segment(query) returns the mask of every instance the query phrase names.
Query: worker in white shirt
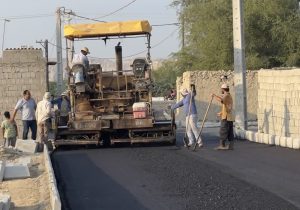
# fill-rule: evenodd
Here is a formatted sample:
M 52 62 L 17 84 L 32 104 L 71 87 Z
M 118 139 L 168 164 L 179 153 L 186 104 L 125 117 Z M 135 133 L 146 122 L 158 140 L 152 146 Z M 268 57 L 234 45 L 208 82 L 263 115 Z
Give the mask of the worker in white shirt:
M 72 62 L 73 65 L 78 64 L 82 64 L 85 68 L 86 69 L 90 68 L 89 67 L 89 61 L 87 55 L 88 54 L 90 54 L 89 49 L 87 47 L 83 47 L 85 48 L 82 48 L 80 53 L 74 55 Z
M 50 100 L 51 98 L 51 94 L 48 92 L 47 91 L 44 95 L 43 100 L 39 102 L 38 102 L 36 111 L 35 115 L 36 115 L 38 130 L 39 137 L 38 139 L 39 145 L 38 150 L 41 151 L 43 150 L 43 146 L 48 140 L 48 133 L 51 127 L 51 118 L 52 114 L 51 109 L 52 105 Z

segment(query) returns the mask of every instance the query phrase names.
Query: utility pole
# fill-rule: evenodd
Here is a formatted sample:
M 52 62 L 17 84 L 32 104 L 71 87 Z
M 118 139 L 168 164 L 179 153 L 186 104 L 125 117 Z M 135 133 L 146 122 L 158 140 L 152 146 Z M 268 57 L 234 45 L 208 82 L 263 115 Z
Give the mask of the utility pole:
M 58 7 L 56 11 L 56 41 L 57 59 L 57 69 L 56 73 L 57 81 L 57 95 L 59 95 L 62 93 L 63 77 L 63 72 L 62 53 L 62 39 L 61 26 L 62 28 L 61 19 L 61 7 Z
M 10 22 L 11 21 L 7 19 L 3 19 L 4 23 L 3 29 L 2 44 L 2 56 L 3 58 L 3 54 L 4 46 L 5 36 L 6 22 Z
M 235 121 L 239 127 L 245 130 L 247 129 L 247 103 L 246 80 L 246 72 L 245 55 L 244 32 L 243 4 L 243 0 L 232 0 L 233 16 L 233 33 L 234 55 L 234 75 L 235 97 L 235 110 L 236 116 Z
M 181 37 L 182 35 L 181 39 L 182 37 L 181 45 L 182 43 L 181 47 L 183 47 L 180 49 L 184 50 L 185 46 L 185 20 L 184 13 L 184 9 L 186 5 L 186 1 L 185 3 L 186 0 L 182 0 L 181 11 Z
M 48 61 L 49 63 L 48 47 L 48 40 L 46 39 L 44 43 L 45 47 L 45 51 L 46 63 L 46 87 L 48 93 L 49 91 L 49 66 Z
M 182 35 L 182 51 L 185 47 L 185 27 L 184 18 L 182 15 L 182 27 L 181 31 L 182 29 L 181 33 L 182 31 L 181 37 Z
M 72 61 L 74 52 L 74 41 L 72 40 L 66 39 L 66 48 L 67 54 L 66 52 L 67 56 L 66 58 L 67 60 L 67 65 L 70 69 L 72 65 Z M 72 23 L 71 22 L 71 15 L 72 15 L 76 14 L 71 10 L 67 12 L 64 13 L 68 16 L 64 19 L 66 19 L 68 24 Z
M 48 41 L 47 39 L 44 41 L 36 41 L 36 43 L 39 43 L 43 46 L 45 50 L 46 66 L 45 79 L 46 77 L 46 91 L 49 92 L 49 63 L 48 48 Z

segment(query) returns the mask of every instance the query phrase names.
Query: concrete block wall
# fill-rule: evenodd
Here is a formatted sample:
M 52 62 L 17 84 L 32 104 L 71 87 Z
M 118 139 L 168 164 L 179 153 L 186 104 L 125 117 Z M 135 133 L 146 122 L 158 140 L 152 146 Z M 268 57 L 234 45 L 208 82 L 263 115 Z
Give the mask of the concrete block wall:
M 220 88 L 223 83 L 221 80 L 221 76 L 226 75 L 228 79 L 227 82 L 230 87 L 230 91 L 234 99 L 235 96 L 234 91 L 234 76 L 233 71 L 188 71 L 183 73 L 182 77 L 178 77 L 176 82 L 177 90 L 177 101 L 181 100 L 180 89 L 184 87 L 189 88 L 191 84 L 195 84 L 197 93 L 196 98 L 196 103 L 198 111 L 198 117 L 200 121 L 203 118 L 209 102 L 211 98 L 211 93 L 214 93 L 220 95 Z M 258 89 L 257 80 L 257 71 L 247 71 L 246 77 L 247 79 L 247 92 L 248 120 L 257 120 L 257 87 Z M 214 100 L 210 108 L 207 118 L 208 121 L 218 121 L 219 119 L 216 115 L 221 109 L 221 104 Z M 179 109 L 177 112 L 176 120 L 181 123 L 184 121 L 184 117 L 183 110 Z
M 290 148 L 291 149 L 295 149 L 299 150 L 300 148 L 300 138 L 297 138 L 287 137 L 275 135 L 263 133 L 251 131 L 247 131 L 235 128 L 234 129 L 234 133 L 236 138 L 239 139 L 246 139 L 252 142 L 266 144 L 270 145 L 274 145 L 282 147 Z
M 290 70 L 261 70 L 258 74 L 258 109 L 257 113 L 258 119 L 258 131 L 264 133 L 284 137 L 290 137 L 295 138 L 299 137 L 300 133 L 300 69 L 294 69 Z M 285 139 L 281 138 L 279 144 L 283 146 L 291 146 L 290 138 Z
M 17 49 L 7 49 L 3 52 L 3 56 L 0 63 L 0 76 L 1 80 L 0 85 L 0 110 L 1 114 L 0 118 L 1 122 L 4 118 L 3 114 L 5 110 L 12 112 L 17 102 L 22 96 L 23 91 L 27 89 L 31 91 L 32 96 L 37 102 L 41 100 L 46 90 L 46 80 L 45 76 L 46 62 L 41 49 L 25 48 Z M 18 112 L 17 119 L 18 128 L 19 134 L 20 138 L 22 134 L 22 123 L 20 119 L 21 115 Z

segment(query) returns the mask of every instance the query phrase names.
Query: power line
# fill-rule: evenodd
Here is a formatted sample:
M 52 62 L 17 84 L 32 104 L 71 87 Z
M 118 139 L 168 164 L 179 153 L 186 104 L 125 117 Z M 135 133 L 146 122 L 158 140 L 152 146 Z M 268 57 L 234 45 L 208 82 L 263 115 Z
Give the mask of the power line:
M 127 7 L 136 1 L 138 0 L 134 0 L 132 1 L 118 9 L 107 14 L 100 17 L 92 18 L 90 18 L 83 16 L 78 15 L 72 12 L 68 13 L 65 14 L 69 14 L 73 16 L 88 20 L 90 20 L 98 22 L 107 22 L 105 21 L 101 21 L 97 19 L 101 19 L 103 18 L 114 14 L 118 12 Z
M 102 22 L 106 23 L 108 21 L 102 21 L 92 18 L 90 18 L 78 15 L 74 13 L 71 13 L 69 14 L 75 17 L 76 17 L 83 19 L 90 20 L 98 22 Z M 171 23 L 159 24 L 155 24 L 151 25 L 152 27 L 156 27 L 171 26 L 178 26 L 181 24 L 177 22 L 175 23 Z M 65 13 L 68 14 L 70 13 Z M 77 18 L 73 18 L 75 19 Z
M 170 33 L 170 34 L 160 41 L 151 47 L 151 49 L 155 48 L 162 44 L 163 43 L 167 40 L 174 35 L 175 32 L 179 30 L 178 28 L 174 30 Z M 139 52 L 137 52 L 136 53 L 126 56 L 122 57 L 124 58 L 129 58 L 134 56 L 139 55 L 148 51 L 147 49 Z M 116 58 L 108 57 L 104 58 L 89 56 L 87 57 L 98 59 L 114 59 Z M 49 44 L 57 47 L 57 45 L 51 42 L 48 42 Z M 66 48 L 60 47 L 62 50 L 66 50 Z
M 135 0 L 132 1 L 118 9 L 107 14 L 99 17 L 93 18 L 96 19 L 100 19 L 114 14 L 118 12 L 127 7 L 133 3 L 137 1 Z
M 173 35 L 177 30 L 178 32 L 178 29 L 174 29 L 176 30 L 173 30 L 170 34 L 160 41 L 151 47 L 151 49 L 152 49 L 160 45 L 166 41 L 168 39 L 173 36 Z M 146 50 L 130 55 L 126 56 L 123 58 L 127 58 L 135 56 L 141 54 L 145 52 L 147 52 L 147 50 Z
M 56 36 L 55 30 L 50 40 L 49 42 L 48 40 L 48 45 L 50 41 L 51 43 L 52 41 L 55 42 L 55 34 Z M 52 46 L 50 49 L 50 53 L 48 54 L 52 55 L 54 52 L 53 53 L 54 49 L 54 45 L 50 45 Z
M 19 19 L 25 19 L 40 18 L 54 16 L 54 14 L 38 14 L 36 15 L 28 15 L 16 16 L 4 17 L 0 17 L 0 20 L 9 19 L 13 20 L 14 18 L 14 20 Z
M 172 25 L 178 26 L 181 24 L 179 23 L 168 23 L 164 24 L 156 24 L 150 25 L 155 27 L 166 26 L 174 26 Z
M 154 44 L 152 48 L 154 48 L 158 46 L 174 35 L 175 32 L 179 30 L 178 28 L 174 30 L 169 34 L 169 35 L 156 44 L 155 45 Z
M 53 46 L 58 47 L 63 50 L 67 50 L 67 48 L 60 47 L 57 45 L 53 43 L 48 41 L 48 45 L 49 44 Z
M 175 32 L 179 30 L 178 28 L 174 30 L 170 33 L 170 34 L 160 41 L 151 47 L 151 49 L 152 49 L 160 45 L 166 41 L 168 39 L 173 36 Z M 139 55 L 148 51 L 147 49 L 127 56 L 122 57 L 124 58 L 129 58 L 134 56 Z M 109 59 L 116 59 L 114 58 L 104 58 L 96 57 L 88 56 L 91 58 Z
M 70 13 L 70 15 L 77 17 L 82 19 L 95 21 L 98 22 L 105 22 L 107 21 L 102 21 L 92 18 L 90 18 L 78 15 L 74 13 Z

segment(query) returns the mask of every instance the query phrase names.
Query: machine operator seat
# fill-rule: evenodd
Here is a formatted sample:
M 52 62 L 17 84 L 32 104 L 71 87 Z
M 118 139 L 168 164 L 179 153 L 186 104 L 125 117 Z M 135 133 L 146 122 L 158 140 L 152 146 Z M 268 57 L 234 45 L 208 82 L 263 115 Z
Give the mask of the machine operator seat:
M 135 58 L 131 66 L 133 68 L 133 72 L 136 78 L 145 78 L 145 71 L 147 70 L 148 64 L 145 58 Z

